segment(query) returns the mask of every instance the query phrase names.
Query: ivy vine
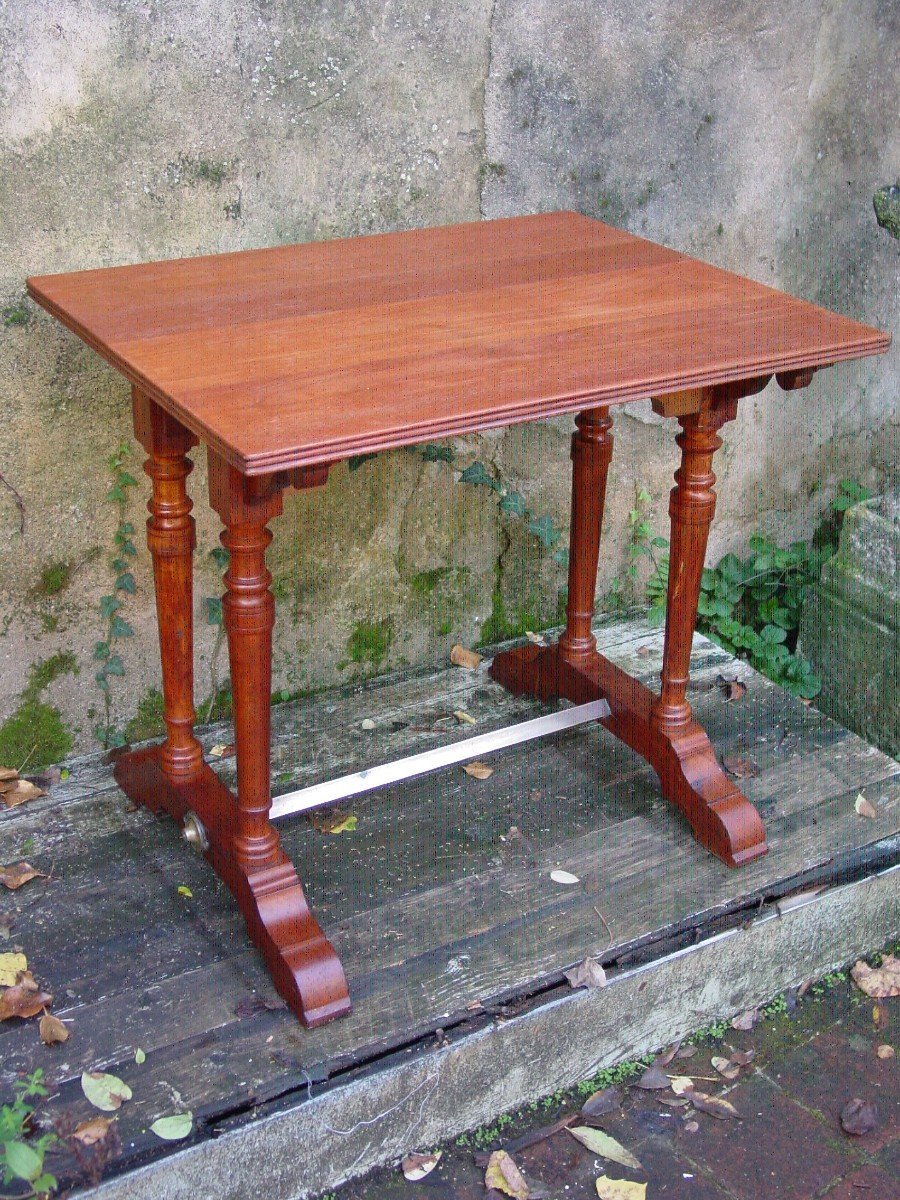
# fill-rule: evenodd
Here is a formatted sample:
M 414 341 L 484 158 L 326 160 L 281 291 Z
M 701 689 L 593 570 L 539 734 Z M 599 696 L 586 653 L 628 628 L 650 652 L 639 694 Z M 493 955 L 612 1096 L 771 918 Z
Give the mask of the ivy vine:
M 136 581 L 130 566 L 137 552 L 133 539 L 136 527 L 126 519 L 128 503 L 128 490 L 138 484 L 125 465 L 131 455 L 130 447 L 123 442 L 106 462 L 113 478 L 105 499 L 117 509 L 118 521 L 113 537 L 114 550 L 109 562 L 114 579 L 112 592 L 101 597 L 99 604 L 101 618 L 106 622 L 105 636 L 95 644 L 93 659 L 100 665 L 94 677 L 104 699 L 104 722 L 94 727 L 94 735 L 105 749 L 123 745 L 126 739 L 124 732 L 113 725 L 111 680 L 125 675 L 124 663 L 117 647 L 119 642 L 134 635 L 134 629 L 122 614 L 124 598 L 136 594 Z

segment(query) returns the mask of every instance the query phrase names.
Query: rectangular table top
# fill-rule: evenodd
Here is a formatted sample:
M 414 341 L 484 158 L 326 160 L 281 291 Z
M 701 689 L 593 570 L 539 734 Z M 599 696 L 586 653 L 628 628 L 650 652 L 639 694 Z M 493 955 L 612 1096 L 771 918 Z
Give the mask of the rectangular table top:
M 30 278 L 28 294 L 246 475 L 317 463 L 468 431 L 781 371 L 817 367 L 881 352 L 891 343 L 888 334 L 573 212 L 555 213 Z

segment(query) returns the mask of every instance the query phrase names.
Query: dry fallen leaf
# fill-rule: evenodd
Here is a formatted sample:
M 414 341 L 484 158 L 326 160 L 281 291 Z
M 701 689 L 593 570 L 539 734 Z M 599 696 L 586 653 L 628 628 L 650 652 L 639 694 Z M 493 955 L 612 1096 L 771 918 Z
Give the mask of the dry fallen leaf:
M 749 1065 L 755 1057 L 755 1050 L 750 1049 L 745 1051 L 733 1051 L 729 1057 L 731 1063 L 739 1067 L 743 1067 Z
M 71 1136 L 85 1146 L 90 1147 L 103 1140 L 106 1136 L 115 1118 L 95 1116 L 87 1120 L 80 1122 L 75 1128 Z
M 580 877 L 561 869 L 555 869 L 550 872 L 550 879 L 554 882 L 558 884 L 570 886 L 580 883 Z
M 686 1121 L 683 1127 L 684 1131 L 688 1133 L 695 1133 L 699 1131 L 699 1124 L 694 1120 Z
M 460 709 L 458 710 L 454 710 L 453 714 L 458 722 L 472 725 L 477 724 L 477 719 L 465 710 Z
M 35 981 L 30 971 L 25 971 L 18 974 L 16 983 L 0 992 L 0 1021 L 16 1017 L 23 1019 L 31 1018 L 52 1003 L 52 996 L 43 992 Z
M 654 1090 L 669 1089 L 671 1085 L 671 1080 L 660 1067 L 653 1065 L 648 1067 L 637 1081 L 634 1086 L 646 1090 Z
M 599 1200 L 646 1200 L 646 1183 L 640 1183 L 624 1180 L 613 1180 L 604 1175 L 597 1179 L 595 1184 Z
M 720 688 L 725 697 L 726 703 L 741 699 L 746 694 L 747 688 L 746 684 L 737 679 L 728 679 L 720 675 L 718 678 Z
M 494 769 L 483 762 L 477 760 L 463 765 L 462 769 L 469 775 L 478 780 L 485 780 L 493 774 Z
M 894 1059 L 895 1055 L 895 1050 L 890 1044 L 880 1044 L 876 1049 L 876 1054 L 879 1059 L 884 1060 Z
M 595 959 L 587 957 L 574 968 L 569 971 L 565 972 L 565 977 L 573 989 L 583 988 L 592 989 L 603 987 L 606 982 L 606 974 L 601 964 Z
M 758 1011 L 754 1009 L 735 1016 L 731 1022 L 731 1027 L 736 1030 L 746 1032 L 752 1030 L 760 1018 Z
M 10 781 L 0 788 L 0 799 L 7 808 L 13 808 L 46 794 L 44 790 L 25 779 Z
M 14 781 L 18 779 L 19 773 L 17 769 L 1 766 L 0 767 L 0 782 Z
M 759 771 L 758 766 L 750 758 L 743 756 L 731 755 L 723 757 L 723 765 L 726 771 L 737 778 L 751 778 L 757 775 Z
M 860 792 L 856 798 L 854 807 L 857 814 L 868 819 L 875 819 L 877 816 L 877 811 L 870 801 L 863 796 Z
M 31 880 L 38 877 L 46 878 L 45 874 L 37 870 L 25 861 L 0 868 L 0 882 L 10 890 L 15 890 Z
M 687 1095 L 691 1103 L 696 1109 L 720 1119 L 734 1118 L 739 1119 L 739 1113 L 729 1102 L 719 1097 L 714 1097 L 692 1089 Z
M 19 974 L 26 971 L 28 966 L 26 956 L 21 953 L 7 952 L 0 954 L 0 986 L 5 987 L 15 985 Z
M 689 1101 L 684 1097 L 664 1095 L 658 1092 L 653 1096 L 657 1101 L 669 1107 L 678 1108 L 686 1107 Z
M 526 630 L 525 633 L 526 638 L 532 643 L 545 648 L 548 644 L 545 637 L 541 634 Z
M 663 1068 L 669 1065 L 674 1059 L 680 1048 L 680 1042 L 674 1042 L 665 1050 L 656 1055 L 653 1065 Z
M 70 1036 L 70 1032 L 61 1020 L 49 1013 L 44 1013 L 39 1023 L 39 1031 L 42 1042 L 48 1046 L 66 1042 Z
M 900 959 L 886 953 L 879 968 L 873 968 L 860 959 L 851 970 L 852 979 L 864 993 L 875 999 L 884 999 L 900 995 Z
M 711 1060 L 712 1067 L 726 1080 L 733 1080 L 737 1078 L 740 1068 L 728 1058 L 720 1056 L 713 1056 Z
M 82 1090 L 91 1104 L 103 1111 L 117 1111 L 123 1103 L 132 1098 L 132 1092 L 129 1086 L 116 1076 L 100 1072 L 83 1072 L 81 1079 Z
M 591 1152 L 632 1170 L 643 1170 L 641 1163 L 625 1148 L 611 1136 L 600 1130 L 585 1126 L 568 1127 L 568 1132 Z
M 872 1131 L 877 1126 L 878 1120 L 877 1108 L 871 1103 L 855 1097 L 845 1105 L 840 1114 L 840 1122 L 843 1129 L 847 1134 L 854 1136 L 862 1136 Z
M 456 643 L 451 649 L 450 658 L 451 664 L 472 670 L 477 669 L 482 661 L 482 656 L 473 651 L 467 649 Z
M 610 1086 L 591 1095 L 581 1108 L 582 1116 L 596 1118 L 614 1111 L 620 1107 L 622 1097 L 619 1088 Z
M 329 834 L 338 834 L 355 830 L 358 823 L 357 817 L 343 809 L 333 809 L 310 814 L 309 818 L 310 822 L 318 832 Z
M 500 1191 L 516 1200 L 528 1200 L 529 1192 L 528 1185 L 512 1158 L 506 1151 L 498 1150 L 491 1154 L 485 1173 L 485 1186 Z
M 694 1081 L 690 1077 L 682 1076 L 672 1076 L 669 1081 L 672 1090 L 678 1097 L 686 1094 L 693 1090 L 694 1086 Z
M 426 1154 L 412 1153 L 407 1155 L 402 1161 L 402 1170 L 406 1180 L 416 1182 L 424 1178 L 434 1170 L 440 1160 L 442 1151 Z
M 686 1045 L 680 1047 L 677 1052 L 676 1057 L 681 1060 L 690 1058 L 696 1055 L 697 1051 L 697 1047 L 693 1045 Z

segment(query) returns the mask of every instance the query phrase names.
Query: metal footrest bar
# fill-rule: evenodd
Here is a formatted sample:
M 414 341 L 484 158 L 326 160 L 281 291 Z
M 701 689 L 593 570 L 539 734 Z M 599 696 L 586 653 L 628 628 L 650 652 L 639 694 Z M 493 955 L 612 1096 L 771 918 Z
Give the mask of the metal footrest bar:
M 544 716 L 462 740 L 446 746 L 433 748 L 407 757 L 303 788 L 273 799 L 269 820 L 278 820 L 291 815 L 336 803 L 346 798 L 490 753 L 609 716 L 610 708 L 605 700 L 596 700 L 585 704 L 568 707 Z

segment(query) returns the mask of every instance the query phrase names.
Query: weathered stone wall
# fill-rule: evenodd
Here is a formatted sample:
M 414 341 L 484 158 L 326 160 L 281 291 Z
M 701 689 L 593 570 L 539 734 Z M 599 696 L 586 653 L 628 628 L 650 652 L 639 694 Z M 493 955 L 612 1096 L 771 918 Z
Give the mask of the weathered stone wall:
M 900 31 L 893 1 L 766 0 L 759 4 L 706 0 L 469 0 L 368 2 L 124 0 L 0 0 L 0 474 L 0 719 L 16 708 L 33 664 L 71 651 L 81 672 L 44 670 L 42 698 L 59 707 L 77 745 L 88 746 L 101 708 L 91 655 L 104 627 L 98 600 L 109 591 L 115 514 L 105 459 L 130 433 L 127 389 L 96 357 L 22 298 L 28 274 L 571 206 L 890 329 L 897 325 L 898 244 L 875 225 L 870 197 L 897 173 L 900 151 L 894 57 Z M 563 570 L 487 487 L 459 483 L 451 465 L 402 452 L 334 470 L 325 490 L 292 497 L 277 525 L 272 559 L 280 608 L 277 685 L 294 691 L 444 654 L 450 643 L 549 618 L 555 613 Z M 723 499 L 710 557 L 741 544 L 757 525 L 786 539 L 809 532 L 840 477 L 856 476 L 876 486 L 891 462 L 898 358 L 890 357 L 823 373 L 808 392 L 765 394 L 746 403 L 721 456 Z M 661 533 L 674 459 L 671 433 L 638 405 L 621 416 L 599 586 L 603 594 L 623 568 L 634 489 L 647 487 Z M 457 463 L 480 459 L 562 527 L 567 523 L 568 419 L 457 442 Z M 135 596 L 122 596 L 135 636 L 120 643 L 126 674 L 113 680 L 114 722 L 123 727 L 158 676 L 148 559 L 139 542 Z M 201 458 L 194 479 L 198 524 L 198 698 L 209 693 L 214 627 L 204 624 L 205 598 L 219 592 Z M 142 525 L 144 490 L 135 446 L 128 516 Z

